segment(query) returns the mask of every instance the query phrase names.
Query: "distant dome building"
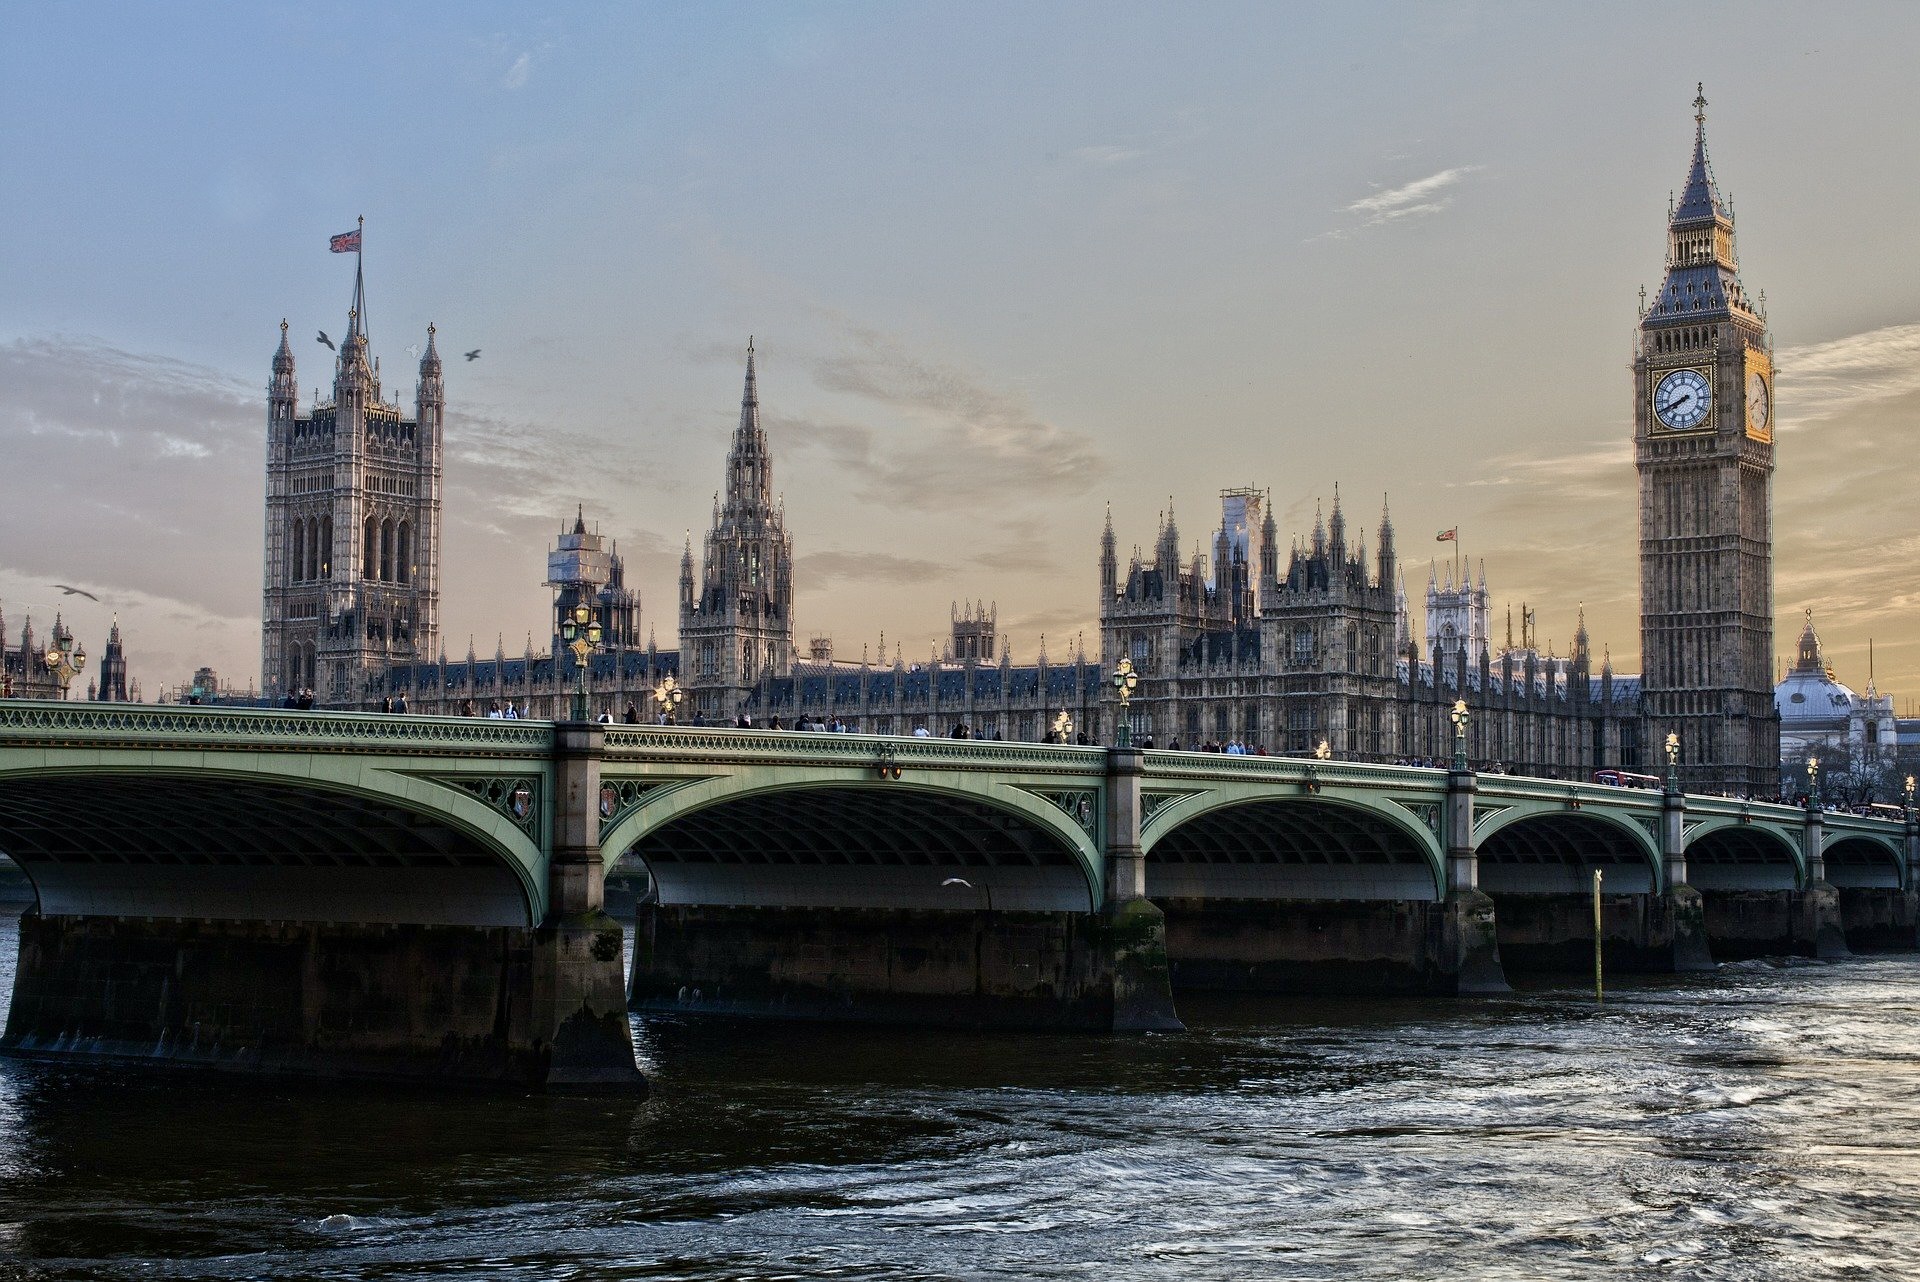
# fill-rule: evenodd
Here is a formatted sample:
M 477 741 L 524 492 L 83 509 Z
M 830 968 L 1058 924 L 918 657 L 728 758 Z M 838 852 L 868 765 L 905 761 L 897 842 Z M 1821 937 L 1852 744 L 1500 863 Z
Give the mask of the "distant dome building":
M 1858 693 L 1836 680 L 1824 659 L 1809 609 L 1793 667 L 1775 689 L 1775 702 L 1781 722 L 1782 771 L 1789 778 L 1797 779 L 1809 754 L 1817 747 L 1845 751 L 1850 766 L 1871 767 L 1893 759 L 1899 742 L 1892 695 L 1879 695 L 1870 676 L 1866 692 Z

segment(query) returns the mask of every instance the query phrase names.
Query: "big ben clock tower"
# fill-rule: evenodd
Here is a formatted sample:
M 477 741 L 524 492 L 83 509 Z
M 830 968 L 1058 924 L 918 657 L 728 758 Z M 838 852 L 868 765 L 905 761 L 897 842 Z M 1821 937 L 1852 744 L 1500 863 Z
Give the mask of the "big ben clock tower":
M 1774 467 L 1771 344 L 1764 315 L 1739 280 L 1732 212 L 1717 190 L 1706 149 L 1704 92 L 1695 98 L 1696 140 L 1684 191 L 1671 212 L 1665 277 L 1657 295 L 1643 306 L 1633 366 L 1636 465 L 1640 481 L 1641 638 L 1647 742 L 1660 745 L 1669 732 L 1679 735 L 1682 782 L 1688 790 L 1771 796 L 1779 787 L 1779 730 L 1772 692 L 1771 480 Z

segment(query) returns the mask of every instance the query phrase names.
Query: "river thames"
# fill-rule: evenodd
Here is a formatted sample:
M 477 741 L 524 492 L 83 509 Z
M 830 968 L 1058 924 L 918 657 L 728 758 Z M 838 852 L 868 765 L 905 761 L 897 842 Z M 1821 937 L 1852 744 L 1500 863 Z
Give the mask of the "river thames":
M 1568 1278 L 1843 1279 L 1920 1276 L 1920 955 L 1831 963 L 1741 963 L 1709 976 L 1626 983 L 1600 1009 L 1575 988 L 1538 988 L 1498 1000 L 1182 1002 L 1189 1034 L 1118 1037 L 991 1036 L 645 1017 L 633 1026 L 655 1094 L 645 1102 L 312 1087 L 0 1061 L 0 1278 L 403 1279 L 454 1276 L 575 1279 L 978 1278 Z M 17 929 L 0 921 L 0 994 L 10 988 Z

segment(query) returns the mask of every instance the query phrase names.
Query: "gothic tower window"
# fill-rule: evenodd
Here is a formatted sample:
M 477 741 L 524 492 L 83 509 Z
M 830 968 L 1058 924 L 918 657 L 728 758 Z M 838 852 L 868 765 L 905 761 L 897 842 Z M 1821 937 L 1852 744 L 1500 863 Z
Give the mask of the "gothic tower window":
M 374 517 L 369 516 L 364 523 L 363 540 L 363 550 L 361 570 L 363 576 L 370 579 L 377 577 L 378 555 L 378 524 Z
M 396 580 L 403 585 L 412 583 L 413 556 L 411 524 L 403 520 L 397 527 L 396 540 Z
M 379 577 L 382 581 L 395 582 L 394 565 L 394 531 L 393 522 L 389 519 L 382 522 L 380 529 L 380 564 Z

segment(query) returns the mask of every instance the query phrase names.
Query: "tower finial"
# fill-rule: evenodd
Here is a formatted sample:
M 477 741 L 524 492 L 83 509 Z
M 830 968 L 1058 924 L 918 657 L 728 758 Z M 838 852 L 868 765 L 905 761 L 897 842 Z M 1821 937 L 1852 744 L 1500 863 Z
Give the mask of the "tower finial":
M 1695 117 L 1698 127 L 1703 130 L 1705 117 L 1705 112 L 1708 102 L 1704 96 L 1704 82 L 1697 82 L 1697 94 L 1693 104 L 1695 108 Z

